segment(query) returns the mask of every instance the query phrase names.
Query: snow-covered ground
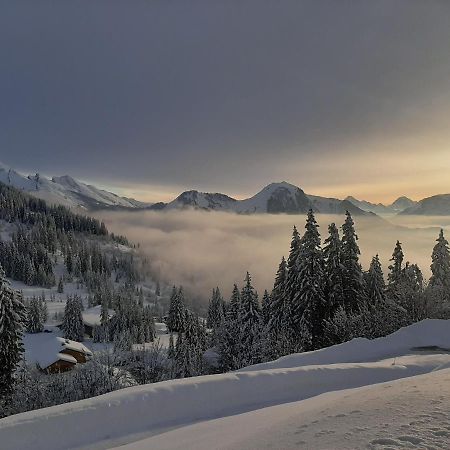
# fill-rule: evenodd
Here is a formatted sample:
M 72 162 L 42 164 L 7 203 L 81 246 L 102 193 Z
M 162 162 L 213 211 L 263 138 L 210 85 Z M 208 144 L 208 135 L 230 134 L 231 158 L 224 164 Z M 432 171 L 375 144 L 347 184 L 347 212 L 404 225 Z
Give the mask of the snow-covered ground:
M 2 450 L 25 449 L 113 448 L 122 445 L 129 449 L 208 449 L 315 448 L 322 449 L 365 448 L 449 448 L 450 372 L 450 321 L 426 320 L 380 340 L 368 341 L 359 339 L 325 350 L 287 357 L 273 363 L 251 367 L 239 372 L 164 382 L 125 389 L 95 398 L 13 416 L 0 421 L 0 440 Z
M 410 449 L 450 449 L 450 368 L 419 376 L 358 388 L 328 393 L 305 400 L 266 408 L 203 422 L 180 428 L 116 448 L 116 450 L 200 450 L 223 449 L 231 450 L 294 449 L 312 450 L 375 449 L 379 450 Z

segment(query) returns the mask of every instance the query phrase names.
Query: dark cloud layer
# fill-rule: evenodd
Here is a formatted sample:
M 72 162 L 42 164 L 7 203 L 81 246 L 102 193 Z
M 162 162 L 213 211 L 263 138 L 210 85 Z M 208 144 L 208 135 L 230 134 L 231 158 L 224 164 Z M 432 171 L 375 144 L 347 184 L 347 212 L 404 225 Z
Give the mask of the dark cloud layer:
M 314 171 L 304 170 L 301 164 L 311 160 L 342 159 L 373 150 L 360 145 L 364 139 L 379 140 L 399 135 L 448 129 L 448 121 L 436 119 L 447 107 L 450 94 L 450 3 L 435 1 L 262 1 L 258 0 L 230 1 L 142 1 L 2 1 L 0 20 L 0 159 L 16 167 L 51 173 L 70 172 L 79 177 L 112 184 L 128 183 L 207 188 L 232 192 L 248 192 L 268 181 L 290 177 L 291 181 L 314 186 Z M 299 164 L 297 174 L 292 168 L 292 162 Z

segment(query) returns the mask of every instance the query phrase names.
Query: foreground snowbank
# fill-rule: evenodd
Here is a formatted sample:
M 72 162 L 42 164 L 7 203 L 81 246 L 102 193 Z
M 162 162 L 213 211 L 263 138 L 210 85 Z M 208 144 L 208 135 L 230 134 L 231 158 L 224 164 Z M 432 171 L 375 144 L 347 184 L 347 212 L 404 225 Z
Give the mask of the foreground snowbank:
M 328 393 L 307 400 L 270 407 L 238 415 L 203 422 L 180 428 L 123 446 L 115 450 L 208 450 L 212 449 L 243 450 L 277 449 L 290 450 L 350 450 L 367 448 L 375 450 L 398 449 L 450 449 L 450 369 L 361 388 Z
M 351 363 L 375 361 L 406 354 L 417 349 L 433 347 L 450 350 L 450 320 L 427 319 L 403 328 L 388 336 L 372 340 L 357 338 L 345 343 L 311 352 L 290 355 L 271 362 L 253 365 L 240 370 L 241 372 L 279 368 L 285 368 L 321 364 Z
M 99 397 L 27 413 L 0 420 L 0 440 L 2 450 L 13 449 L 63 449 L 84 447 L 95 448 L 106 448 L 123 443 L 134 442 L 169 429 L 188 425 L 195 422 L 230 416 L 279 404 L 298 401 L 328 392 L 359 387 L 422 374 L 450 366 L 450 354 L 412 355 L 369 362 L 344 362 L 356 357 L 361 361 L 364 355 L 370 361 L 376 359 L 382 349 L 391 355 L 397 356 L 409 353 L 413 347 L 436 346 L 450 348 L 450 321 L 424 321 L 381 340 L 365 341 L 360 339 L 329 349 L 302 355 L 295 355 L 278 361 L 281 367 L 270 368 L 264 364 L 259 371 L 255 366 L 249 371 L 171 381 L 125 389 Z M 282 367 L 287 362 L 292 365 L 297 360 L 298 367 Z M 330 365 L 333 348 L 337 355 Z M 315 361 L 314 365 L 308 365 L 308 359 Z

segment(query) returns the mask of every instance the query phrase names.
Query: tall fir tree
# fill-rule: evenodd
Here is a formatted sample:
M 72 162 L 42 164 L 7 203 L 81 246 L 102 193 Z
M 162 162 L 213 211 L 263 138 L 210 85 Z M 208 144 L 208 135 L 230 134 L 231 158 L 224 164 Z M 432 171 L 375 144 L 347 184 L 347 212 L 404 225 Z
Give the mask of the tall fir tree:
M 241 352 L 240 331 L 240 320 L 241 298 L 239 290 L 235 283 L 226 312 L 223 324 L 219 331 L 217 346 L 220 359 L 220 363 L 221 369 L 225 372 L 239 368 L 238 354 L 239 356 Z
M 267 359 L 274 359 L 280 356 L 283 356 L 289 353 L 293 339 L 290 326 L 290 310 L 286 301 L 286 293 L 287 277 L 288 273 L 286 260 L 283 256 L 279 265 L 275 278 L 274 284 L 271 295 L 271 312 L 267 328 L 267 344 L 266 355 Z
M 404 255 L 401 242 L 397 241 L 392 256 L 390 260 L 393 263 L 389 265 L 388 284 L 390 288 L 396 287 L 401 280 L 402 276 Z
M 184 332 L 184 313 L 185 309 L 184 302 L 184 296 L 183 291 L 181 287 L 177 290 L 175 285 L 172 290 L 172 294 L 170 299 L 170 303 L 167 321 L 167 326 L 170 332 Z
M 227 322 L 233 322 L 238 320 L 239 319 L 240 309 L 240 293 L 237 285 L 235 283 L 234 285 L 229 303 L 228 307 L 226 311 L 226 318 Z
M 0 398 L 7 398 L 12 392 L 14 384 L 14 372 L 21 359 L 24 350 L 22 342 L 22 333 L 26 319 L 26 311 L 19 293 L 12 289 L 8 281 L 5 276 L 3 269 L 0 264 Z
M 293 302 L 292 314 L 300 345 L 304 349 L 308 349 L 319 348 L 321 345 L 320 341 L 322 334 L 322 324 L 325 317 L 326 307 L 325 297 L 323 289 L 324 281 L 324 263 L 323 254 L 321 248 L 321 240 L 316 220 L 313 211 L 309 210 L 305 227 L 305 232 L 301 244 L 299 259 L 299 290 Z
M 293 301 L 300 289 L 299 282 L 299 258 L 301 243 L 301 238 L 296 227 L 294 225 L 291 241 L 290 250 L 287 261 L 287 271 L 284 294 L 284 305 L 285 321 L 284 325 L 287 338 L 286 343 L 290 346 L 286 350 L 287 353 L 291 353 L 297 350 L 295 339 L 296 327 L 294 322 L 293 309 Z
M 41 299 L 35 296 L 30 299 L 27 308 L 27 323 L 26 328 L 28 333 L 39 333 L 43 331 L 44 327 L 45 315 L 45 311 L 42 305 Z
M 366 277 L 366 285 L 368 302 L 370 307 L 376 307 L 380 305 L 385 303 L 386 298 L 385 293 L 386 288 L 384 278 L 380 261 L 378 255 L 372 258 L 369 270 Z
M 262 298 L 261 305 L 261 314 L 262 324 L 263 326 L 267 326 L 270 320 L 272 312 L 272 301 L 270 296 L 267 290 L 265 290 Z
M 84 325 L 83 321 L 82 312 L 83 308 L 81 298 L 76 295 L 67 297 L 64 316 L 62 324 L 62 329 L 64 332 L 64 338 L 72 340 L 82 342 L 84 338 Z
M 344 283 L 342 257 L 342 244 L 340 238 L 338 228 L 333 222 L 328 228 L 329 235 L 324 242 L 323 255 L 324 255 L 325 267 L 324 271 L 325 275 L 324 290 L 326 301 L 326 317 L 328 318 L 332 317 L 337 308 L 344 305 Z
M 241 343 L 240 366 L 250 365 L 260 361 L 261 351 L 260 345 L 261 323 L 261 316 L 257 293 L 252 285 L 250 273 L 247 273 L 241 293 L 240 326 L 240 339 Z
M 360 250 L 357 242 L 358 237 L 355 231 L 353 218 L 347 210 L 345 222 L 342 227 L 342 257 L 344 288 L 344 307 L 346 311 L 351 312 L 359 311 L 364 306 L 365 300 L 365 293 L 363 279 L 363 273 L 362 268 L 359 262 Z
M 220 328 L 224 319 L 224 302 L 222 296 L 218 287 L 212 290 L 212 296 L 209 303 L 207 321 L 207 327 L 216 330 Z
M 450 255 L 449 244 L 444 235 L 443 229 L 441 229 L 432 253 L 432 260 L 431 269 L 432 275 L 430 279 L 430 285 L 443 287 L 448 292 L 450 285 Z

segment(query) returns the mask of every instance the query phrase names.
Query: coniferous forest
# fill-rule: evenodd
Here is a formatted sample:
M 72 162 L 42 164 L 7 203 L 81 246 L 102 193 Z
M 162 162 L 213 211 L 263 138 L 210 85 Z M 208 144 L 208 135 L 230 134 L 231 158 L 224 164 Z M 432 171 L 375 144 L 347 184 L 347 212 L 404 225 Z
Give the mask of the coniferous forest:
M 213 289 L 205 315 L 186 296 L 182 286 L 171 288 L 166 303 L 162 302 L 161 287 L 157 282 L 152 298 L 144 292 L 140 283 L 146 274 L 139 256 L 126 238 L 109 233 L 104 224 L 87 216 L 75 214 L 65 207 L 53 207 L 0 183 L 0 220 L 11 227 L 10 235 L 0 241 L 0 389 L 2 416 L 90 397 L 132 385 L 230 371 L 254 364 L 273 360 L 289 354 L 314 350 L 345 342 L 357 337 L 372 339 L 390 334 L 403 327 L 426 318 L 450 318 L 450 248 L 442 230 L 432 251 L 431 278 L 426 282 L 418 265 L 406 261 L 401 242 L 395 244 L 389 266 L 384 274 L 378 255 L 374 255 L 367 270 L 362 269 L 355 222 L 347 211 L 343 224 L 329 224 L 326 235 L 322 237 L 313 210 L 308 212 L 304 229 L 293 228 L 289 253 L 282 257 L 270 292 L 256 293 L 250 273 L 243 274 L 242 286 L 234 285 L 228 302 L 224 299 L 219 287 Z M 100 306 L 100 324 L 94 325 L 89 341 L 97 346 L 92 359 L 77 370 L 58 374 L 48 374 L 24 361 L 23 333 L 43 333 L 48 318 L 47 299 L 44 294 L 27 298 L 11 287 L 8 278 L 30 286 L 53 287 L 62 295 L 67 283 L 77 283 L 86 289 L 86 299 L 75 292 L 67 293 L 60 327 L 65 338 L 81 343 L 86 337 L 82 315 L 85 308 Z M 165 323 L 169 337 L 168 346 L 160 344 L 155 323 Z M 55 277 L 55 268 L 63 267 L 63 276 Z

